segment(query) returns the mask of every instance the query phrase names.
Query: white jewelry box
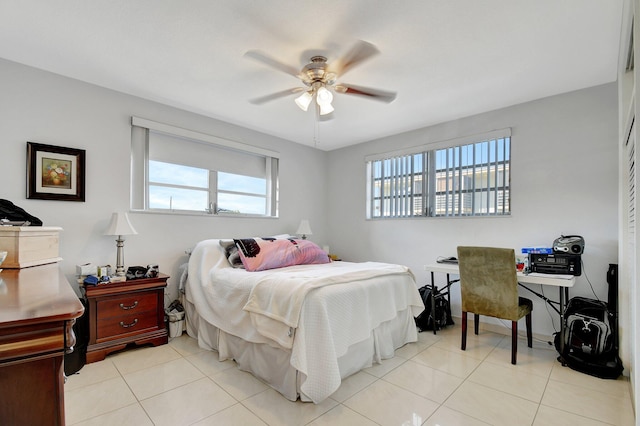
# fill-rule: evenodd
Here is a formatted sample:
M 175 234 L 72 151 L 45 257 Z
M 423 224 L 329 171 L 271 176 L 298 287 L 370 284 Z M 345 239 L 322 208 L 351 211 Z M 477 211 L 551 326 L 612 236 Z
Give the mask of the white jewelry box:
M 59 255 L 59 233 L 63 229 L 59 227 L 22 226 L 0 226 L 0 251 L 5 249 L 8 253 L 7 257 L 3 263 L 1 268 L 16 269 L 57 262 L 63 259 Z

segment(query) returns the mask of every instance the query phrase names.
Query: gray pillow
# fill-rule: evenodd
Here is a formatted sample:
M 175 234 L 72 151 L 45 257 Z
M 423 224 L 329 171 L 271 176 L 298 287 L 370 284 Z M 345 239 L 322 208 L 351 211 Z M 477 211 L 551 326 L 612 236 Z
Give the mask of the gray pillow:
M 224 250 L 226 258 L 232 267 L 237 268 L 244 268 L 237 248 L 235 244 L 234 240 L 220 240 L 219 242 L 221 246 Z

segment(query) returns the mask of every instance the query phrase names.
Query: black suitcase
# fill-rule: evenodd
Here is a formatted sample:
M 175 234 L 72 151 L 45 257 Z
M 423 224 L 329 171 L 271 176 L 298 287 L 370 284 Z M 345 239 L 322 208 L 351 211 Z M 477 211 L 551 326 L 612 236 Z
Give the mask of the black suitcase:
M 556 348 L 560 354 L 560 361 L 574 370 L 605 379 L 617 379 L 622 373 L 624 368 L 618 354 L 617 305 L 617 289 L 618 285 L 616 264 L 610 264 L 607 276 L 607 282 L 609 286 L 609 299 L 607 303 L 598 300 L 579 297 L 575 297 L 570 300 L 564 313 L 563 318 L 567 327 L 564 347 L 564 351 L 560 351 L 560 333 L 556 334 L 554 342 Z
M 613 347 L 613 331 L 610 326 L 610 315 L 605 305 L 602 301 L 602 310 L 592 316 L 584 309 L 566 316 L 567 331 L 565 344 L 569 351 L 587 355 L 596 356 L 611 350 Z M 594 306 L 597 306 L 599 301 L 586 299 Z M 575 298 L 570 301 L 575 302 L 581 298 Z

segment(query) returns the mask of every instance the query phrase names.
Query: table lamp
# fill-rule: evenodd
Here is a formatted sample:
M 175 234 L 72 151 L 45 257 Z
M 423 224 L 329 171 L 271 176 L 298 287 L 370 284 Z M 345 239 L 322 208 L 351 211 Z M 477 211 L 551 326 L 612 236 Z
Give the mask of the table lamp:
M 309 221 L 305 219 L 301 220 L 301 221 L 296 233 L 301 236 L 302 239 L 306 239 L 308 234 L 309 235 L 313 235 L 309 224 Z
M 124 240 L 123 236 L 128 235 L 133 235 L 137 234 L 136 230 L 133 227 L 126 213 L 118 212 L 114 212 L 109 226 L 103 235 L 108 235 L 117 236 L 117 246 L 116 276 L 125 276 L 126 274 L 124 267 Z

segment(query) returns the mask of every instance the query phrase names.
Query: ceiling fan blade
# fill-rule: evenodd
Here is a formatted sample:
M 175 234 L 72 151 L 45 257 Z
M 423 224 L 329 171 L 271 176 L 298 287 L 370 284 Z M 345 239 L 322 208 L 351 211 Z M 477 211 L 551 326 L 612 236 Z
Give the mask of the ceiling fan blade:
M 298 93 L 306 89 L 299 87 L 297 88 L 289 89 L 274 93 L 260 97 L 256 98 L 250 100 L 250 103 L 259 105 L 273 100 L 293 94 Z
M 335 69 L 331 70 L 339 76 L 341 76 L 355 66 L 375 55 L 379 53 L 379 51 L 373 44 L 360 40 L 343 57 L 336 61 L 335 65 Z
M 251 50 L 246 52 L 244 56 L 251 58 L 269 66 L 275 69 L 298 78 L 299 78 L 299 70 L 293 67 L 283 63 L 271 57 L 260 51 L 256 50 Z
M 396 99 L 396 92 L 391 92 L 359 86 L 352 85 L 348 84 L 341 84 L 336 86 L 335 85 L 335 90 L 340 93 L 350 94 L 357 95 L 384 102 L 389 103 Z

